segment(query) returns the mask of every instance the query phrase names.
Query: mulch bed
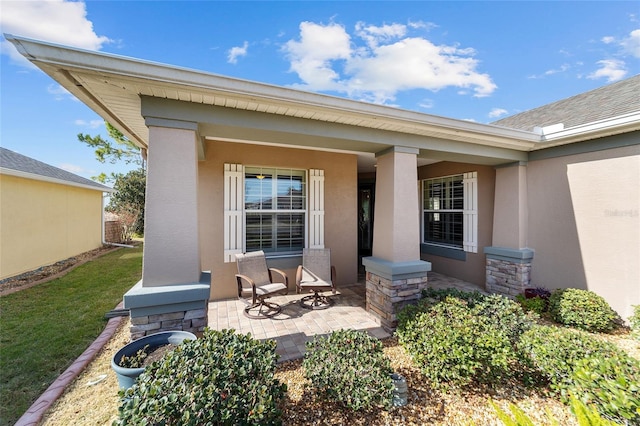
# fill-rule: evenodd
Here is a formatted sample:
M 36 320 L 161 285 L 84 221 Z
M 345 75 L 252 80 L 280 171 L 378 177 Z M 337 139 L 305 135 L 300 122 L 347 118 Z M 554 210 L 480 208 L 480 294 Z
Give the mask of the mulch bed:
M 0 297 L 41 284 L 60 277 L 76 267 L 80 266 L 88 261 L 119 248 L 118 246 L 105 245 L 101 247 L 57 262 L 53 264 L 44 266 L 18 275 L 0 280 Z

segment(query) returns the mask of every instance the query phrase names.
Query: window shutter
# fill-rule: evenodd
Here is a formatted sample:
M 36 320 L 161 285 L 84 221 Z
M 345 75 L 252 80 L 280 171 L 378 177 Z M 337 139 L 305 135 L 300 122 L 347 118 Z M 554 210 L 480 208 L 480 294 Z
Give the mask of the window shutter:
M 309 174 L 309 226 L 308 233 L 309 237 L 308 248 L 324 248 L 324 170 L 310 169 Z
M 478 248 L 477 233 L 478 224 L 477 183 L 477 172 L 471 172 L 467 173 L 464 173 L 463 179 L 464 197 L 463 227 L 464 231 L 463 240 L 463 247 L 465 252 L 470 252 L 477 253 Z
M 244 184 L 244 177 L 243 166 L 240 164 L 224 164 L 224 263 L 236 262 L 235 254 L 243 253 L 243 226 L 244 222 L 243 218 Z

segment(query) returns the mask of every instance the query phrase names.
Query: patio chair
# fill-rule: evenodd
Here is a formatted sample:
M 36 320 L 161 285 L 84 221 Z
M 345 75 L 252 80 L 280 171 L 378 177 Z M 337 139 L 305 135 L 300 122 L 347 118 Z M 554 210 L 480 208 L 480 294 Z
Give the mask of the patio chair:
M 239 298 L 245 300 L 250 297 L 251 303 L 243 310 L 246 317 L 257 319 L 269 318 L 276 315 L 281 312 L 281 306 L 275 303 L 264 300 L 277 294 L 287 294 L 288 290 L 288 278 L 283 271 L 273 268 L 268 268 L 266 262 L 265 256 L 263 251 L 257 251 L 244 254 L 236 254 L 238 274 L 235 275 L 237 282 Z M 279 280 L 274 281 L 274 274 L 280 275 Z
M 331 290 L 334 295 L 336 292 L 335 286 L 336 274 L 335 266 L 331 266 L 330 249 L 303 249 L 303 264 L 298 267 L 296 275 L 296 289 L 298 294 L 302 292 L 313 292 L 313 295 L 304 296 L 300 301 L 300 305 L 305 308 L 314 310 L 325 309 L 332 305 L 333 301 L 329 298 L 321 294 L 321 292 Z

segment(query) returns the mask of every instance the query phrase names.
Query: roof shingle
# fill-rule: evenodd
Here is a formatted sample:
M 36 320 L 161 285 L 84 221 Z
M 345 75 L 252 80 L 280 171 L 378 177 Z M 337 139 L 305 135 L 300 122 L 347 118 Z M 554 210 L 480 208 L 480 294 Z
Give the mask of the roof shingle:
M 535 127 L 544 127 L 562 123 L 567 128 L 578 126 L 631 113 L 640 111 L 640 74 L 630 78 L 614 83 L 568 98 L 520 113 L 491 123 L 499 126 L 529 131 L 533 131 Z
M 111 188 L 90 180 L 45 163 L 4 148 L 0 147 L 0 167 L 13 170 L 20 172 L 41 176 L 67 182 L 78 185 L 88 186 L 107 191 L 111 191 Z

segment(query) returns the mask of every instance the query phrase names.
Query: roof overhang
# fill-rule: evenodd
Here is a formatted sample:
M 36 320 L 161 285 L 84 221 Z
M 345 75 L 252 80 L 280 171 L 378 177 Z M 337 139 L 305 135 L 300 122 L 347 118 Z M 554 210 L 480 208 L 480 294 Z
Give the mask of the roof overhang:
M 173 112 L 162 111 L 163 119 L 173 119 L 194 108 L 183 108 L 186 104 L 194 106 L 201 116 L 196 119 L 191 116 L 179 118 L 197 122 L 199 136 L 204 140 L 227 140 L 239 142 L 294 146 L 305 149 L 334 150 L 369 155 L 393 145 L 417 147 L 423 160 L 438 161 L 444 159 L 492 164 L 525 160 L 528 152 L 545 147 L 588 139 L 590 135 L 620 129 L 615 125 L 607 130 L 589 128 L 549 135 L 448 118 L 243 80 L 158 63 L 67 47 L 5 34 L 6 39 L 15 45 L 19 52 L 142 148 L 147 148 L 149 140 L 148 119 L 158 118 L 145 105 L 182 105 Z M 207 111 L 226 111 L 227 123 L 216 122 Z M 636 116 L 625 128 L 637 128 L 639 120 Z M 290 127 L 272 128 L 272 123 L 277 121 Z M 315 134 L 321 126 L 323 135 Z M 306 141 L 297 145 L 293 140 Z M 326 129 L 331 129 L 330 136 L 326 135 Z M 249 117 L 253 122 L 240 120 Z
M 27 179 L 63 185 L 96 191 L 106 193 L 112 193 L 116 190 L 105 186 L 95 186 L 52 177 L 26 172 L 5 167 L 0 167 L 0 175 L 12 176 Z

